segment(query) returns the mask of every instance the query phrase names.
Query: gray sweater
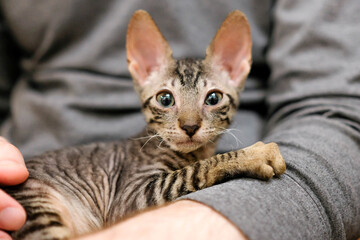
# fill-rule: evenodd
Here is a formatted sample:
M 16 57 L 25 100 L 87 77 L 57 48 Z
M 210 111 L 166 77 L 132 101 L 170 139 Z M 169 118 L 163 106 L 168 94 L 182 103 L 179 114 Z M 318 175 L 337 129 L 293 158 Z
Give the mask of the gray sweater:
M 1 135 L 7 138 L 22 151 L 26 158 L 45 151 L 71 145 L 101 140 L 111 140 L 127 138 L 139 131 L 145 124 L 141 114 L 139 101 L 133 90 L 126 63 L 125 38 L 127 24 L 133 12 L 141 7 L 152 15 L 172 47 L 176 58 L 204 56 L 205 50 L 222 21 L 230 10 L 241 9 L 248 17 L 252 28 L 253 42 L 253 68 L 241 99 L 242 104 L 232 127 L 241 144 L 227 136 L 222 140 L 219 150 L 223 151 L 244 147 L 261 139 L 278 143 L 289 168 L 282 177 L 266 182 L 246 178 L 235 180 L 197 192 L 185 197 L 200 201 L 216 209 L 238 226 L 251 239 L 354 239 L 360 236 L 360 46 L 360 3 L 356 0 L 251 0 L 234 1 L 230 0 L 118 0 L 87 1 L 55 0 L 47 1 L 25 0 L 5 1 L 1 2 L 2 18 L 0 44 L 0 113 Z

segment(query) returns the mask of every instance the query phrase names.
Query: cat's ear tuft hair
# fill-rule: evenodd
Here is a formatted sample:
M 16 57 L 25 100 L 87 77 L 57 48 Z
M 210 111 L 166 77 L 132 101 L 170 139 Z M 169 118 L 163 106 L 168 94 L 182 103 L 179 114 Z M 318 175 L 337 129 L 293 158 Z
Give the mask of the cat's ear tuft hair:
M 219 66 L 221 70 L 228 72 L 232 84 L 237 87 L 242 88 L 244 85 L 246 78 L 249 73 L 252 60 L 251 55 L 252 42 L 249 24 L 245 15 L 240 10 L 235 10 L 228 15 L 217 32 L 214 38 L 206 51 L 206 61 L 213 65 Z
M 129 70 L 137 84 L 141 86 L 141 85 L 145 84 L 148 77 L 153 71 L 158 70 L 160 66 L 165 64 L 172 59 L 172 51 L 167 42 L 160 32 L 152 17 L 144 10 L 137 10 L 133 15 L 129 23 L 127 33 L 126 44 L 128 64 Z

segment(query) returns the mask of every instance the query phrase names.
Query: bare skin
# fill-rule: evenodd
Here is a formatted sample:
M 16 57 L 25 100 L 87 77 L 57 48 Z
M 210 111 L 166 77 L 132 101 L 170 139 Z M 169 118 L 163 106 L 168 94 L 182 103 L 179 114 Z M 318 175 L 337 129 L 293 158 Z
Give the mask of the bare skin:
M 182 200 L 172 204 L 137 215 L 112 227 L 94 234 L 82 237 L 76 240 L 86 240 L 109 239 L 118 240 L 145 239 L 150 240 L 165 239 L 180 240 L 185 239 L 214 240 L 218 239 L 239 240 L 243 240 L 247 239 L 230 221 L 220 214 L 206 205 L 194 201 Z
M 23 157 L 18 149 L 14 146 L 6 141 L 4 138 L 0 137 L 0 186 L 10 185 L 14 185 L 19 184 L 23 182 L 27 179 L 29 174 L 25 166 Z M 3 231 L 1 229 L 10 231 L 19 229 L 25 222 L 26 217 L 25 212 L 21 205 L 18 203 L 3 191 L 0 189 L 0 239 L 3 240 L 11 239 L 9 235 Z

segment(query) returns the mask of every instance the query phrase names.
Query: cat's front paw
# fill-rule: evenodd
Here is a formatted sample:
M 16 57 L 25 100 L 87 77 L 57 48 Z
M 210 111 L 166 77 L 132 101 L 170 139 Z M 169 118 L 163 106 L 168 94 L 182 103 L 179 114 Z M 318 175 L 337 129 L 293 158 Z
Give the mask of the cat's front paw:
M 280 152 L 279 148 L 277 144 L 272 142 L 272 143 L 265 144 L 262 142 L 258 142 L 253 145 L 244 149 L 240 150 L 243 153 L 248 164 L 249 171 L 249 175 L 258 178 L 266 180 L 271 179 L 274 175 L 278 176 L 284 173 L 286 169 L 286 165 L 284 160 Z

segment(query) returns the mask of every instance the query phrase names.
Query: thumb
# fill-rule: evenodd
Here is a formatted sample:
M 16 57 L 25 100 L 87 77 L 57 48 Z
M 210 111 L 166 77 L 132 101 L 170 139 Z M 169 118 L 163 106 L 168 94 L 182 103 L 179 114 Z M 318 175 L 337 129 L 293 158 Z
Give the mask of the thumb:
M 0 136 L 0 185 L 14 185 L 19 184 L 23 182 L 27 179 L 29 174 L 25 165 L 23 157 L 19 150 L 13 145 L 6 141 L 6 139 Z

